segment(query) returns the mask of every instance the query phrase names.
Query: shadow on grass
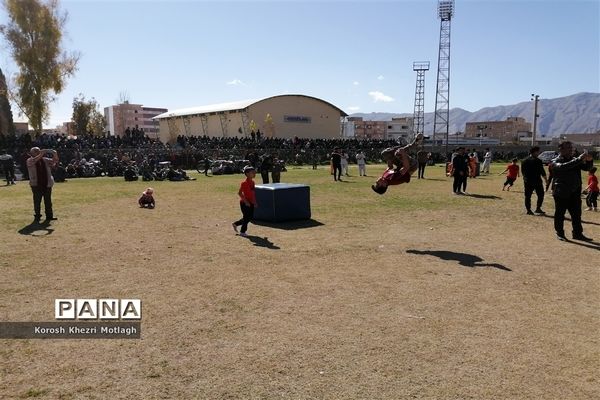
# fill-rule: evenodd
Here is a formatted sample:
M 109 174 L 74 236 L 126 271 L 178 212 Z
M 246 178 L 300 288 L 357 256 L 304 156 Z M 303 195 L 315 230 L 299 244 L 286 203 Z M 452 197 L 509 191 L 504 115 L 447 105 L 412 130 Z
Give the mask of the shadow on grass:
M 252 223 L 259 226 L 263 226 L 277 229 L 290 230 L 295 230 L 300 229 L 311 228 L 324 225 L 324 224 L 320 222 L 313 219 L 308 220 L 296 221 L 279 222 L 275 222 L 259 221 L 253 220 Z
M 600 226 L 600 224 L 595 222 L 588 221 L 584 221 L 582 218 L 582 224 L 593 225 L 595 225 Z M 547 218 L 554 219 L 554 215 L 543 214 L 542 216 L 546 217 Z M 565 216 L 565 221 L 571 221 L 571 218 Z
M 567 240 L 568 243 L 571 243 L 580 246 L 588 248 L 594 250 L 600 251 L 600 243 L 594 241 L 586 242 L 581 241 Z
M 489 199 L 498 200 L 502 200 L 502 198 L 494 195 L 489 195 L 473 194 L 471 193 L 465 196 L 479 199 Z
M 437 251 L 427 250 L 423 251 L 417 250 L 407 250 L 406 252 L 411 254 L 428 255 L 434 256 L 444 260 L 451 261 L 458 261 L 460 265 L 473 268 L 474 267 L 492 267 L 506 271 L 512 271 L 511 269 L 500 264 L 494 263 L 480 263 L 484 260 L 477 256 L 470 254 L 464 253 L 460 253 L 448 251 Z
M 249 235 L 245 237 L 255 245 L 253 246 L 263 247 L 274 250 L 277 250 L 281 248 L 273 243 L 273 242 L 269 241 L 267 237 L 262 237 L 250 235 Z
M 52 234 L 54 230 L 53 228 L 50 228 L 50 223 L 46 221 L 42 222 L 33 221 L 33 222 L 19 230 L 18 233 L 22 235 L 37 236 L 46 236 Z

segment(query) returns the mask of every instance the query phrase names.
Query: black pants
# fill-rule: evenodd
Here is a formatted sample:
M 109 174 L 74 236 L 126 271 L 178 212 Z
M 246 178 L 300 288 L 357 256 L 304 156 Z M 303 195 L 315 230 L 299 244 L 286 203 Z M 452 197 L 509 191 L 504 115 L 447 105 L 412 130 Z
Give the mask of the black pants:
M 280 172 L 274 171 L 272 173 L 272 182 L 275 183 L 280 183 L 280 176 L 281 176 Z
M 463 186 L 463 178 L 465 178 L 465 176 L 460 174 L 458 171 L 455 171 L 454 174 L 453 189 L 454 193 L 460 193 L 461 189 L 462 184 Z
M 600 192 L 589 192 L 586 198 L 586 203 L 588 207 L 597 208 L 597 200 L 599 193 Z
M 582 209 L 581 208 L 581 200 L 579 192 L 575 192 L 569 198 L 558 198 L 554 196 L 555 205 L 554 224 L 556 233 L 560 235 L 564 235 L 564 222 L 565 212 L 568 211 L 571 217 L 572 225 L 572 231 L 573 235 L 578 235 L 583 233 L 581 218 Z
M 535 191 L 537 198 L 537 205 L 536 210 L 541 210 L 544 198 L 544 188 L 541 181 L 534 183 L 524 183 L 525 206 L 527 211 L 531 210 L 531 201 L 532 193 Z
M 50 219 L 53 218 L 52 202 L 51 198 L 52 188 L 44 188 L 30 186 L 33 194 L 34 212 L 34 216 L 37 220 L 41 218 L 41 201 L 43 197 L 44 201 L 46 219 Z
M 237 226 L 241 226 L 241 233 L 245 233 L 247 230 L 248 223 L 252 220 L 254 212 L 254 205 L 252 204 L 249 206 L 242 202 L 240 202 L 240 206 L 242 213 L 243 217 L 239 220 L 233 223 Z
M 7 185 L 13 182 L 15 182 L 16 178 L 15 176 L 14 167 L 5 167 L 5 176 L 7 183 Z
M 463 176 L 462 177 L 462 191 L 465 192 L 466 192 L 468 176 L 468 172 L 465 172 Z
M 333 164 L 333 168 L 334 180 L 338 180 L 341 179 L 341 175 L 342 171 L 341 164 Z
M 268 184 L 269 182 L 269 171 L 267 170 L 261 170 L 261 175 L 263 183 L 264 184 Z
M 425 172 L 426 163 L 419 163 L 418 166 L 418 179 L 424 178 L 424 170 Z

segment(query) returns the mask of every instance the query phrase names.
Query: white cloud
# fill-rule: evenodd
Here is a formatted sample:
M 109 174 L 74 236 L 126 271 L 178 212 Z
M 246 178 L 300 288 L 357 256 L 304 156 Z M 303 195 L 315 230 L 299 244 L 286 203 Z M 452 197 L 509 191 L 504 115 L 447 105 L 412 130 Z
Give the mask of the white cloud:
M 354 86 L 358 86 L 359 84 L 359 82 L 358 81 L 354 81 L 353 84 Z
M 395 101 L 392 97 L 388 96 L 383 93 L 379 91 L 372 91 L 367 94 L 371 96 L 374 102 L 391 102 Z
M 348 109 L 348 110 L 352 112 L 354 112 L 360 110 L 360 107 L 358 106 L 351 106 L 346 108 Z
M 384 76 L 383 75 L 379 75 L 377 78 L 377 80 L 384 80 Z
M 235 86 L 239 85 L 246 86 L 246 84 L 242 81 L 238 79 L 234 79 L 231 81 L 226 82 L 227 85 L 231 85 Z

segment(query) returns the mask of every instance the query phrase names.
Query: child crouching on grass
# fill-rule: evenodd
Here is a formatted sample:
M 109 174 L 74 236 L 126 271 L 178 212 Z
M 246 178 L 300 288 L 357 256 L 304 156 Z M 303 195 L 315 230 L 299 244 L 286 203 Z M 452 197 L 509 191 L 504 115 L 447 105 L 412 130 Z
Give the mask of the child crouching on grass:
M 153 189 L 151 188 L 147 188 L 142 194 L 138 201 L 140 207 L 143 208 L 147 208 L 151 209 L 155 208 L 155 201 L 153 197 Z
M 233 223 L 232 224 L 233 228 L 236 233 L 238 232 L 237 227 L 241 225 L 240 236 L 245 237 L 248 235 L 246 234 L 248 223 L 253 219 L 254 209 L 259 206 L 256 201 L 255 188 L 255 184 L 253 180 L 256 174 L 255 169 L 251 166 L 247 166 L 243 169 L 246 179 L 241 184 L 238 193 L 240 200 L 240 207 L 243 215 L 241 219 Z

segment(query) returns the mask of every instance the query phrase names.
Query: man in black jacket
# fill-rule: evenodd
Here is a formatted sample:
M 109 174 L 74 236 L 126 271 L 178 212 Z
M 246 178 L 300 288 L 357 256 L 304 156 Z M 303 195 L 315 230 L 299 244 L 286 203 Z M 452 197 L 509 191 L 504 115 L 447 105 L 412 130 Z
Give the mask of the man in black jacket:
M 542 214 L 546 213 L 541 209 L 544 198 L 544 187 L 542 183 L 542 178 L 547 185 L 546 173 L 542 162 L 538 157 L 540 150 L 539 146 L 533 146 L 529 152 L 530 156 L 521 162 L 521 171 L 524 182 L 525 205 L 528 215 L 534 215 L 534 213 L 531 209 L 531 199 L 533 191 L 536 191 L 537 201 L 537 205 L 535 213 Z
M 457 150 L 457 153 L 452 160 L 452 168 L 454 180 L 453 183 L 453 193 L 458 195 L 464 193 L 460 191 L 463 185 L 463 181 L 467 179 L 468 173 L 468 164 L 467 159 L 465 156 L 465 148 L 460 146 Z
M 557 238 L 562 241 L 566 241 L 564 230 L 564 220 L 565 212 L 568 210 L 571 216 L 573 233 L 573 240 L 591 241 L 591 239 L 583 235 L 583 230 L 581 220 L 581 193 L 582 189 L 581 170 L 589 170 L 593 165 L 592 157 L 585 151 L 577 157 L 573 157 L 573 144 L 569 141 L 564 141 L 559 146 L 560 155 L 552 161 L 551 166 L 553 174 L 554 188 L 553 195 L 555 203 L 555 209 L 554 222 Z

